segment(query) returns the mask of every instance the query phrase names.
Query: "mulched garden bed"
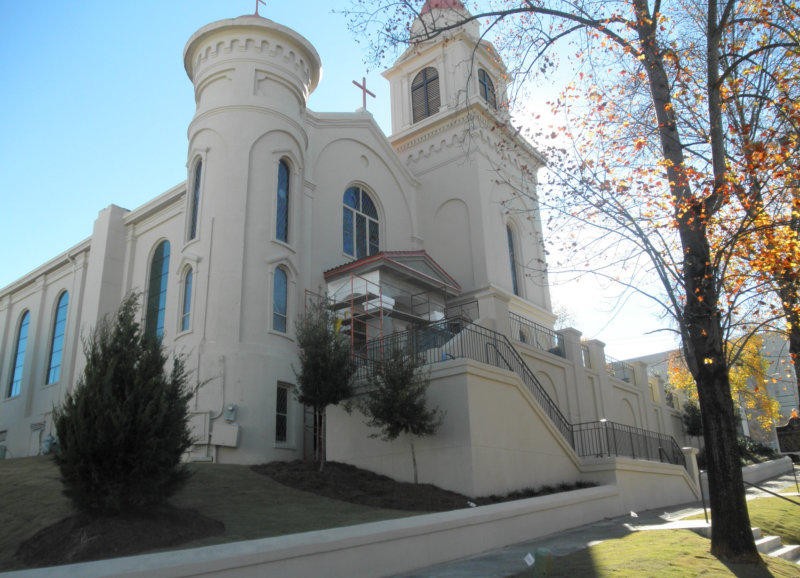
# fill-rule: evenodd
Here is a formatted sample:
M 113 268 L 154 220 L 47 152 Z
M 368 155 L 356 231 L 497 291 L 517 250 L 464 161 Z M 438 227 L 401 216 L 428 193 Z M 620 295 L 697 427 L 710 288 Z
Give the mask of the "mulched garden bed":
M 297 460 L 290 462 L 275 462 L 251 467 L 255 472 L 269 476 L 281 484 L 334 499 L 377 508 L 416 511 L 437 512 L 495 503 L 532 497 L 594 486 L 590 483 L 566 484 L 519 491 L 503 496 L 492 495 L 487 497 L 473 498 L 429 484 L 416 484 L 398 481 L 351 465 L 335 462 L 327 462 L 320 473 L 317 463 Z
M 115 516 L 90 516 L 86 514 L 72 515 L 38 532 L 20 545 L 15 556 L 29 567 L 41 567 L 131 555 L 145 551 L 178 545 L 195 539 L 222 534 L 226 530 L 223 523 L 204 516 L 191 509 L 181 509 L 169 506 L 161 506 L 144 513 Z

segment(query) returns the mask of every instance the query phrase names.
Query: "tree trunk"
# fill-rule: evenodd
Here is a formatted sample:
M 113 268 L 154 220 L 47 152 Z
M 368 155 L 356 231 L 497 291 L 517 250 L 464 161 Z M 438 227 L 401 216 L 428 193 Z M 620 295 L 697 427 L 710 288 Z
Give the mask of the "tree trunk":
M 319 410 L 319 423 L 318 432 L 319 438 L 317 447 L 318 449 L 319 473 L 323 471 L 326 459 L 325 449 L 326 435 L 325 429 L 326 427 L 326 411 L 324 407 Z
M 414 484 L 418 484 L 418 475 L 417 464 L 413 439 L 410 439 L 410 443 L 412 460 L 413 472 L 413 476 Z
M 687 364 L 697 384 L 706 447 L 712 526 L 711 553 L 728 561 L 755 563 L 761 562 L 751 530 L 738 452 L 727 364 L 724 356 L 721 323 L 718 307 L 719 290 L 718 273 L 712 261 L 705 221 L 714 211 L 716 190 L 706 200 L 694 196 L 686 173 L 683 147 L 671 98 L 670 84 L 657 35 L 658 20 L 650 14 L 647 0 L 633 0 L 637 20 L 636 27 L 658 125 L 661 147 L 671 191 L 675 199 L 675 217 L 684 254 L 683 277 L 686 302 L 679 320 Z M 709 20 L 716 19 L 716 0 L 709 0 Z M 710 121 L 720 117 L 719 111 L 710 110 Z M 720 182 L 718 168 L 715 164 L 715 185 Z M 710 108 L 720 105 L 718 99 L 711 98 Z M 709 70 L 714 69 L 715 63 L 709 62 Z M 720 144 L 712 142 L 712 149 Z

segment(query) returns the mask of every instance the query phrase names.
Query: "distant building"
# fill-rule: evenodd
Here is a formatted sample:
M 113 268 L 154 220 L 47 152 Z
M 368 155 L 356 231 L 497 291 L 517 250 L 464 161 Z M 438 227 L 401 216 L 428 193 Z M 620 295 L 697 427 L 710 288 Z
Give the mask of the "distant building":
M 759 385 L 766 388 L 769 396 L 777 400 L 780 406 L 780 418 L 775 425 L 785 424 L 791 416 L 792 410 L 798 409 L 798 391 L 793 364 L 788 349 L 788 343 L 784 335 L 774 332 L 765 332 L 759 335 L 763 341 L 762 354 L 769 364 L 766 383 Z M 679 350 L 672 350 L 636 358 L 632 361 L 639 361 L 648 364 L 650 374 L 654 379 L 654 387 L 663 388 L 668 403 L 678 410 L 682 409 L 687 400 L 685 393 L 670 386 L 668 370 L 670 356 L 681 354 Z M 775 430 L 765 431 L 756 419 L 757 413 L 744 407 L 742 399 L 737 405 L 739 414 L 742 418 L 739 427 L 741 434 L 761 442 L 776 445 Z

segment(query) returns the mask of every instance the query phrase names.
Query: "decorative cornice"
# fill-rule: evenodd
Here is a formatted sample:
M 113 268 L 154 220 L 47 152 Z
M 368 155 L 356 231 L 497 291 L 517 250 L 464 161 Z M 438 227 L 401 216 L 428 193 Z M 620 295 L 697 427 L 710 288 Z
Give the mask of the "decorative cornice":
M 71 266 L 72 261 L 81 254 L 90 250 L 91 246 L 91 238 L 87 238 L 59 255 L 43 264 L 17 280 L 0 289 L 0 301 L 6 296 L 10 301 L 12 295 L 30 286 L 43 276 L 65 266 Z
M 319 56 L 311 43 L 295 31 L 267 19 L 250 16 L 218 21 L 205 26 L 196 32 L 188 41 L 184 51 L 184 63 L 187 74 L 195 82 L 200 68 L 210 66 L 221 60 L 228 59 L 255 59 L 263 62 L 270 61 L 276 66 L 294 73 L 304 83 L 307 95 L 315 89 L 320 77 L 321 63 Z
M 404 137 L 395 138 L 392 143 L 399 155 L 405 156 L 406 164 L 411 164 L 447 149 L 462 145 L 467 138 L 473 139 L 478 138 L 506 161 L 517 163 L 511 151 L 515 150 L 531 158 L 540 166 L 545 166 L 545 160 L 537 150 L 529 143 L 509 124 L 500 122 L 492 116 L 479 104 L 473 104 L 448 118 L 442 118 L 439 124 L 431 123 L 426 131 L 424 127 Z M 449 135 L 445 138 L 439 138 L 443 135 Z

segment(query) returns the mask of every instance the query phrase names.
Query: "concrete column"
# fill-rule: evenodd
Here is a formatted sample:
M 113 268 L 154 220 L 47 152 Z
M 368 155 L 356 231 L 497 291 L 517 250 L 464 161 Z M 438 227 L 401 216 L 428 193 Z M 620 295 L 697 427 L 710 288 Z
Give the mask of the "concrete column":
M 585 343 L 589 350 L 590 367 L 597 372 L 598 382 L 598 419 L 605 418 L 613 421 L 616 417 L 616 411 L 612 414 L 608 413 L 615 409 L 611 407 L 612 393 L 612 389 L 606 369 L 606 362 L 604 349 L 605 344 L 598 340 L 591 340 Z
M 117 310 L 123 295 L 123 273 L 125 258 L 125 226 L 123 220 L 128 211 L 115 205 L 110 205 L 99 213 L 94 225 L 87 268 L 86 289 L 82 305 L 83 334 L 88 335 L 92 328 L 105 315 Z
M 698 449 L 693 447 L 683 447 L 682 450 L 686 464 L 686 468 L 690 478 L 695 482 L 698 492 L 700 488 L 700 479 L 699 468 L 697 462 Z
M 652 423 L 652 416 L 650 410 L 652 406 L 652 399 L 647 372 L 647 364 L 640 361 L 635 361 L 630 363 L 633 369 L 632 383 L 640 391 L 639 400 L 639 410 L 641 417 L 640 421 L 642 428 L 655 431 L 658 427 Z
M 509 334 L 508 309 L 508 301 L 498 294 L 491 292 L 478 296 L 478 303 L 481 321 L 487 328 L 500 332 L 513 339 Z
M 573 424 L 594 419 L 594 411 L 592 407 L 591 398 L 588 391 L 589 385 L 585 370 L 583 366 L 581 343 L 580 339 L 581 333 L 576 329 L 570 327 L 562 329 L 556 332 L 559 336 L 562 346 L 565 359 L 570 363 L 566 377 L 566 389 L 570 407 L 574 408 L 569 417 Z

